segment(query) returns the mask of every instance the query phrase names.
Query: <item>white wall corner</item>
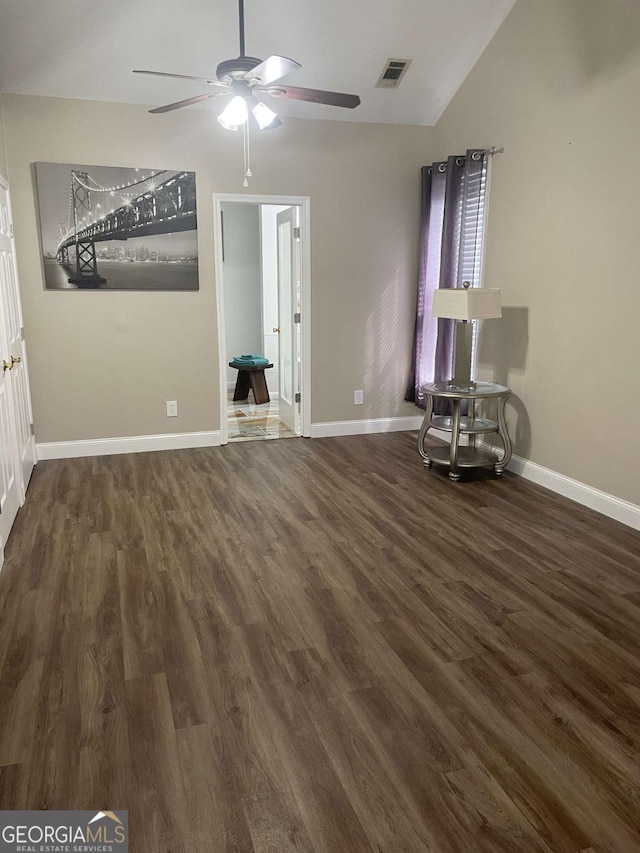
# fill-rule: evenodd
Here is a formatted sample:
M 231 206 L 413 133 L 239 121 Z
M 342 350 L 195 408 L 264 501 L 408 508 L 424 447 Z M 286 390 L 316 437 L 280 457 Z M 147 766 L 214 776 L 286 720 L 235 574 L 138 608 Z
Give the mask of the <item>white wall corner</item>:
M 133 436 L 101 439 L 40 443 L 36 444 L 39 460 L 47 460 L 132 453 L 221 446 L 221 431 L 204 431 L 200 432 Z

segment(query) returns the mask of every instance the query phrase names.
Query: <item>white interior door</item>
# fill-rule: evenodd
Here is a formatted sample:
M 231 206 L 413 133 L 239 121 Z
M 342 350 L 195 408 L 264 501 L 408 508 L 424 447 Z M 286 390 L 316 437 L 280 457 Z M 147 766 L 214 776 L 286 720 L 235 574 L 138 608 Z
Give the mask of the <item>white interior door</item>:
M 23 337 L 22 317 L 11 226 L 11 215 L 8 188 L 0 179 L 0 347 L 2 351 L 2 359 L 6 365 L 2 378 L 2 398 L 0 418 L 2 434 L 2 464 L 4 468 L 2 490 L 7 493 L 8 506 L 13 506 L 12 489 L 17 488 L 19 505 L 23 502 L 25 493 L 35 462 L 35 442 L 31 428 L 32 418 L 25 348 Z M 15 470 L 10 473 L 11 459 Z
M 20 490 L 16 473 L 18 469 L 17 463 L 16 446 L 13 417 L 13 404 L 11 380 L 7 370 L 0 375 L 0 565 L 2 561 L 2 553 L 21 502 Z M 7 363 L 8 349 L 0 327 L 0 361 Z
M 279 418 L 294 432 L 299 433 L 299 403 L 296 399 L 299 389 L 299 381 L 300 325 L 295 323 L 295 315 L 300 313 L 300 277 L 299 244 L 296 235 L 298 207 L 291 207 L 277 215 L 278 279 L 279 323 Z
M 20 489 L 17 474 L 18 468 L 16 446 L 13 390 L 11 379 L 11 358 L 7 335 L 5 318 L 6 308 L 4 294 L 6 289 L 6 261 L 5 256 L 7 245 L 11 243 L 9 233 L 7 241 L 8 224 L 5 220 L 5 209 L 0 205 L 0 384 L 0 562 L 3 550 L 21 501 Z

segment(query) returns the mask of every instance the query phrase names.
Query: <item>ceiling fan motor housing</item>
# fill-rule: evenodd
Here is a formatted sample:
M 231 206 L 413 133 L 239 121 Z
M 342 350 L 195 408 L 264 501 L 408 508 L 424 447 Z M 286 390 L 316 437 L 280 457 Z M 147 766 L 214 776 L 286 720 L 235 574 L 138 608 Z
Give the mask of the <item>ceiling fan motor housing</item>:
M 228 82 L 243 79 L 247 73 L 260 64 L 262 60 L 254 57 L 242 56 L 237 58 L 224 61 L 217 66 L 216 73 L 218 79 L 222 82 Z

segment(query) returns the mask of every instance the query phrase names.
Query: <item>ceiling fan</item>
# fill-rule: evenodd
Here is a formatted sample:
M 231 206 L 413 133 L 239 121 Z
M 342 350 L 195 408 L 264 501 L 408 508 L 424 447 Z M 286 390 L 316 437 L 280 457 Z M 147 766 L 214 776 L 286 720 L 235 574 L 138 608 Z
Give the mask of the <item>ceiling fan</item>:
M 237 58 L 225 60 L 217 66 L 215 79 L 179 74 L 141 70 L 136 69 L 133 73 L 192 80 L 206 83 L 216 90 L 150 110 L 154 114 L 168 112 L 202 102 L 217 96 L 228 95 L 233 96 L 217 119 L 228 130 L 236 130 L 243 125 L 247 129 L 250 112 L 260 130 L 274 129 L 282 124 L 277 114 L 265 101 L 265 97 L 284 98 L 352 109 L 360 105 L 360 98 L 356 95 L 283 85 L 277 81 L 301 67 L 299 63 L 289 58 L 273 55 L 264 60 L 245 55 L 244 0 L 239 0 L 239 34 L 240 54 Z

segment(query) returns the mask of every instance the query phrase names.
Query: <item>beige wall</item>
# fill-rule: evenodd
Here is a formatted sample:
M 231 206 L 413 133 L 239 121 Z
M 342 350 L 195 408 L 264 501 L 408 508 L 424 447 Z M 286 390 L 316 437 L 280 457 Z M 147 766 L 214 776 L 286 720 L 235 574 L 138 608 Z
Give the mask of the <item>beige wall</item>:
M 50 441 L 218 429 L 219 425 L 218 364 L 212 225 L 212 192 L 242 193 L 242 138 L 219 128 L 213 112 L 192 110 L 152 117 L 142 106 L 3 95 L 3 107 L 37 440 Z M 419 206 L 419 167 L 430 159 L 431 129 L 353 123 L 287 120 L 285 127 L 252 143 L 254 177 L 248 193 L 311 196 L 312 232 L 312 418 L 314 422 L 414 414 L 416 408 L 403 402 L 413 324 Z M 200 287 L 199 293 L 45 292 L 43 286 L 31 164 L 36 161 L 196 169 L 198 182 Z M 166 419 L 165 400 L 179 400 L 179 418 Z M 353 408 L 353 389 L 365 389 L 365 405 Z
M 3 109 L 3 97 L 0 93 L 0 174 L 6 178 L 8 177 L 5 147 L 4 134 Z
M 440 156 L 473 146 L 504 145 L 505 153 L 494 158 L 486 263 L 486 285 L 503 288 L 504 319 L 485 324 L 481 350 L 482 374 L 511 384 L 516 395 L 510 414 L 517 438 L 515 451 L 523 457 L 639 505 L 640 480 L 634 455 L 640 412 L 637 375 L 640 356 L 640 225 L 637 191 L 640 186 L 640 112 L 637 107 L 640 88 L 640 6 L 633 0 L 608 3 L 604 0 L 519 0 L 436 127 L 436 147 Z

